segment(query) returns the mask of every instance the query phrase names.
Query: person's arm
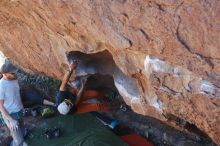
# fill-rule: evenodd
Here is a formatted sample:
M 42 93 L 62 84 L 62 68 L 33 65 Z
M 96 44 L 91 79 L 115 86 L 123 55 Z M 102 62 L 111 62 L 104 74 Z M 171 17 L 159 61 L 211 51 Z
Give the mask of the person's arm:
M 16 120 L 13 119 L 4 107 L 3 104 L 4 106 L 4 100 L 0 100 L 0 110 L 2 117 L 10 130 L 16 130 L 18 128 L 18 124 Z
M 81 99 L 82 98 L 82 94 L 85 87 L 85 84 L 87 80 L 85 79 L 83 79 L 82 82 L 82 86 L 77 94 L 76 100 L 75 104 L 77 105 Z
M 70 64 L 70 70 L 67 71 L 62 80 L 62 82 L 60 86 L 60 89 L 58 90 L 62 91 L 66 91 L 66 86 L 72 74 L 75 70 L 77 66 L 77 62 L 75 60 L 74 62 Z

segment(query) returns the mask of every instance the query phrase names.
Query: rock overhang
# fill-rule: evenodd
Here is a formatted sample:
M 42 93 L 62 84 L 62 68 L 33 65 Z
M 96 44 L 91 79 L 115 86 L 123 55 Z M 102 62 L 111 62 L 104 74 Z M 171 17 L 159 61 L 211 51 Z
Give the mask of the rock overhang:
M 6 56 L 14 60 L 20 65 L 37 73 L 45 74 L 55 78 L 61 79 L 66 69 L 68 62 L 65 51 L 79 51 L 83 53 L 92 54 L 106 50 L 111 54 L 113 60 L 121 73 L 133 81 L 127 85 L 135 84 L 137 93 L 129 93 L 130 86 L 123 85 L 123 78 L 120 76 L 115 76 L 115 84 L 127 103 L 133 107 L 133 110 L 144 115 L 149 115 L 169 123 L 164 114 L 171 114 L 176 116 L 196 125 L 200 129 L 209 135 L 216 143 L 220 143 L 219 140 L 219 113 L 220 109 L 219 104 L 220 71 L 219 42 L 218 20 L 219 16 L 218 10 L 220 5 L 218 1 L 206 2 L 208 1 L 161 1 L 157 0 L 153 1 L 147 1 L 141 0 L 133 2 L 129 1 L 32 1 L 21 0 L 12 1 L 2 0 L 0 3 L 0 18 L 1 22 L 0 35 L 0 48 Z M 88 72 L 94 72 L 93 66 Z

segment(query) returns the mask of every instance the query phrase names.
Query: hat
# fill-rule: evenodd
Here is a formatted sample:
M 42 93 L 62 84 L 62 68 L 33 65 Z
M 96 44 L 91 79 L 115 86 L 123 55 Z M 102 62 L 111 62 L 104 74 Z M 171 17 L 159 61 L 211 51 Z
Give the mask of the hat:
M 67 115 L 71 108 L 71 106 L 69 106 L 64 100 L 63 102 L 59 104 L 57 108 L 60 114 L 65 115 Z
M 5 62 L 2 66 L 0 71 L 1 71 L 2 74 L 11 73 L 15 74 L 18 70 L 19 69 L 12 64 L 8 62 Z

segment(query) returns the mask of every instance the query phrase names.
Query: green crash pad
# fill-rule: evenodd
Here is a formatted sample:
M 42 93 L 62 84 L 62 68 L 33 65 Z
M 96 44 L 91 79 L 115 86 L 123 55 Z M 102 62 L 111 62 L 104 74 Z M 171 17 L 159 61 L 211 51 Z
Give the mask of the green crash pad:
M 30 146 L 128 146 L 127 144 L 123 142 L 120 138 L 108 129 L 99 121 L 96 118 L 89 114 L 79 114 L 81 115 L 76 115 L 60 116 L 47 119 L 41 124 L 31 132 L 33 136 L 33 137 L 27 139 L 27 144 Z M 61 130 L 61 136 L 58 138 L 47 139 L 45 135 L 43 134 L 45 130 L 45 128 L 52 128 L 55 127 L 59 127 Z

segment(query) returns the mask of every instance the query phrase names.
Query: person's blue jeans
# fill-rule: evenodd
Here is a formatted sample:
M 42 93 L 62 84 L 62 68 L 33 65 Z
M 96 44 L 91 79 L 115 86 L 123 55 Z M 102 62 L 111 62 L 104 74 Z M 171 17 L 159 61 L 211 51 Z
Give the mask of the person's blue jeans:
M 11 146 L 23 146 L 24 138 L 24 126 L 22 118 L 22 111 L 21 111 L 19 112 L 18 112 L 10 114 L 11 115 L 13 119 L 17 120 L 18 124 L 18 129 L 16 131 L 12 131 L 10 130 L 11 135 L 13 139 L 13 140 L 10 145 Z M 3 123 L 4 124 L 5 124 L 3 120 L 1 119 Z
M 11 141 L 11 146 L 23 146 L 24 138 L 24 130 L 23 121 L 21 118 L 19 121 L 18 119 L 19 126 L 18 124 L 18 129 L 15 131 L 10 131 L 11 133 L 11 135 L 13 139 L 12 143 Z

